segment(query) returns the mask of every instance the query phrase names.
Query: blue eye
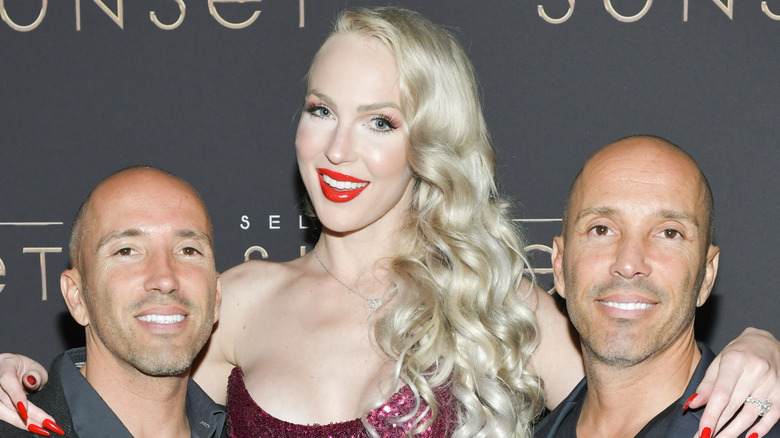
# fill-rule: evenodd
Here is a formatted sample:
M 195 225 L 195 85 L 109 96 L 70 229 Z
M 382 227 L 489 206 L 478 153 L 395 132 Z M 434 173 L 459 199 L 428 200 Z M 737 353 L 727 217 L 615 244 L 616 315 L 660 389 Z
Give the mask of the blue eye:
M 370 124 L 371 129 L 381 132 L 386 132 L 394 130 L 397 128 L 391 121 L 388 117 L 382 116 L 377 116 L 372 118 Z
M 330 109 L 325 106 L 321 105 L 312 105 L 306 108 L 306 112 L 313 116 L 323 118 L 329 118 L 333 115 Z

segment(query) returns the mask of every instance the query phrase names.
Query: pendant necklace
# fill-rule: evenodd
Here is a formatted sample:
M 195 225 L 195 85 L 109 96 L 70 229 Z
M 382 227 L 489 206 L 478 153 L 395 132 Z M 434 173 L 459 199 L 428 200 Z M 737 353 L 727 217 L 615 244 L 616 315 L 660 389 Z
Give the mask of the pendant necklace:
M 383 303 L 382 298 L 369 298 L 359 291 L 349 286 L 334 275 L 325 265 L 319 257 L 317 253 L 317 247 L 315 244 L 313 251 L 315 257 L 323 269 L 335 280 L 341 285 L 352 293 L 362 298 L 373 310 L 377 310 Z

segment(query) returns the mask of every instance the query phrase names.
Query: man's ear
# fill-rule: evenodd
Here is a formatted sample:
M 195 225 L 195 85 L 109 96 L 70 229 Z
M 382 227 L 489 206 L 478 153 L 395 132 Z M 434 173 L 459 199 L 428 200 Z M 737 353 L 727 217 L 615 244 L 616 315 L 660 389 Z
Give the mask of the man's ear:
M 89 324 L 89 315 L 83 297 L 83 291 L 81 275 L 77 268 L 73 268 L 62 272 L 60 279 L 60 283 L 62 294 L 70 313 L 76 322 L 85 327 Z
M 219 320 L 221 304 L 222 294 L 221 281 L 220 274 L 217 274 L 216 286 L 215 309 L 214 321 L 215 323 Z
M 697 307 L 702 306 L 708 298 L 714 285 L 717 274 L 719 259 L 719 254 L 720 252 L 718 246 L 710 245 L 707 252 L 707 259 L 705 269 L 705 275 L 697 299 Z
M 554 283 L 555 289 L 560 296 L 564 298 L 566 297 L 563 264 L 564 239 L 562 235 L 560 236 L 556 236 L 553 241 L 552 248 L 551 258 L 554 277 Z

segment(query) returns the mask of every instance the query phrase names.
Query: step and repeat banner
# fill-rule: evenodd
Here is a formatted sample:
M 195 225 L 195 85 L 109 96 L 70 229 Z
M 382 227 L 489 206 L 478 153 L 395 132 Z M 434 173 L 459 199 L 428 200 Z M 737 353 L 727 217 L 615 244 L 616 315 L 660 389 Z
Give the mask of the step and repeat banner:
M 716 206 L 716 243 L 722 248 L 720 270 L 713 297 L 698 313 L 698 335 L 718 350 L 747 326 L 758 326 L 780 336 L 777 271 L 780 260 L 780 149 L 780 0 L 497 0 L 480 2 L 463 0 L 371 1 L 319 0 L 0 0 L 0 334 L 0 350 L 25 353 L 46 363 L 65 348 L 82 344 L 84 331 L 71 320 L 60 294 L 59 275 L 67 266 L 67 241 L 73 214 L 90 189 L 104 176 L 132 164 L 160 166 L 188 180 L 200 191 L 210 209 L 216 233 L 217 267 L 222 271 L 251 257 L 287 261 L 312 248 L 316 232 L 301 212 L 300 195 L 303 190 L 295 164 L 294 136 L 305 89 L 303 78 L 312 57 L 339 11 L 347 7 L 393 4 L 416 10 L 456 33 L 475 64 L 483 95 L 485 113 L 499 157 L 498 176 L 502 190 L 516 201 L 515 217 L 526 233 L 541 285 L 552 288 L 548 248 L 559 227 L 568 186 L 588 156 L 601 146 L 629 134 L 657 134 L 678 144 L 697 159 L 712 184 Z

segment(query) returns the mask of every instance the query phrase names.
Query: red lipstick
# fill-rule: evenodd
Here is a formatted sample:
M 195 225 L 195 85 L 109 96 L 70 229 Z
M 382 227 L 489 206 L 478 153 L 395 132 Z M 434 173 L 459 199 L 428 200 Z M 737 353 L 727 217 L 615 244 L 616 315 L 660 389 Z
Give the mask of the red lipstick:
M 370 183 L 367 181 L 337 172 L 332 171 L 324 168 L 318 168 L 317 171 L 319 175 L 320 185 L 324 196 L 329 200 L 333 202 L 347 202 L 357 197 Z M 326 177 L 332 184 L 340 183 L 347 186 L 343 188 L 334 187 L 325 181 Z

